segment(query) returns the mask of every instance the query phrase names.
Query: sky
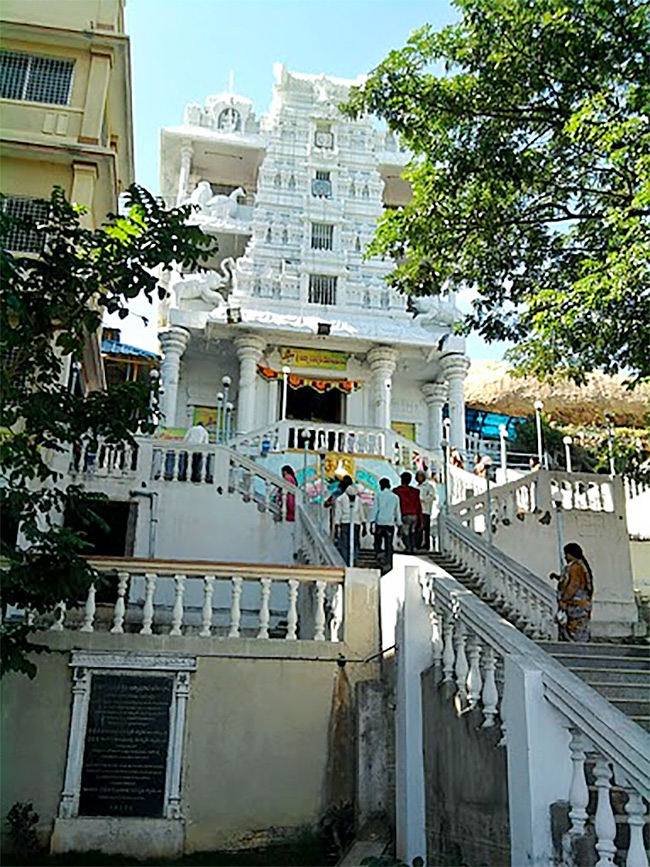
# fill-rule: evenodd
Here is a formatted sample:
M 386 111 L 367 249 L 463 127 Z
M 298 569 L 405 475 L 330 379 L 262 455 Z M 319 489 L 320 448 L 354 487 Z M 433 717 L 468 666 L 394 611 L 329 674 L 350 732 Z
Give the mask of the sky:
M 207 96 L 228 90 L 232 73 L 235 92 L 252 99 L 258 117 L 268 111 L 273 83 L 273 63 L 281 61 L 291 70 L 349 78 L 368 72 L 393 49 L 403 46 L 411 32 L 427 22 L 438 28 L 457 20 L 457 12 L 447 0 L 126 0 L 126 29 L 131 39 L 136 181 L 152 192 L 159 193 L 159 135 L 161 127 L 181 125 L 187 103 L 204 104 Z M 132 316 L 127 327 L 122 324 L 124 341 L 157 350 L 154 327 L 144 330 Z M 474 357 L 501 358 L 502 347 L 487 347 L 472 337 L 467 348 Z M 150 310 L 138 305 L 138 311 L 150 314 Z

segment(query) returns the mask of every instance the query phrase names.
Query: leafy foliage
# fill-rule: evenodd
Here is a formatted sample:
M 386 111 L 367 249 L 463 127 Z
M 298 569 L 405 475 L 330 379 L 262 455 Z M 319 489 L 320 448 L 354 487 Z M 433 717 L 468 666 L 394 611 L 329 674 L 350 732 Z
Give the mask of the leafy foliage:
M 476 296 L 464 329 L 476 329 L 486 339 L 515 341 L 511 356 L 522 368 L 544 377 L 558 371 L 582 382 L 587 371 L 624 372 L 633 381 L 650 376 L 647 336 L 650 319 L 650 19 L 648 4 L 639 0 L 455 0 L 462 20 L 436 33 L 427 25 L 413 34 L 404 48 L 392 51 L 342 108 L 353 117 L 369 111 L 383 118 L 414 154 L 405 175 L 414 190 L 410 205 L 384 215 L 369 253 L 389 254 L 398 264 L 389 280 L 398 290 L 416 295 L 436 294 L 470 287 Z
M 1 259 L 0 364 L 0 464 L 3 469 L 0 491 L 3 525 L 2 614 L 11 606 L 30 612 L 32 618 L 51 612 L 60 600 L 71 606 L 81 599 L 96 576 L 82 556 L 86 546 L 83 537 L 63 525 L 64 515 L 75 513 L 87 524 L 99 521 L 91 506 L 100 498 L 64 481 L 72 449 L 87 441 L 96 450 L 100 439 L 111 444 L 133 444 L 135 432 L 150 430 L 150 397 L 147 383 L 123 383 L 103 391 L 91 391 L 84 396 L 71 387 L 67 371 L 81 364 L 90 337 L 97 334 L 104 312 L 128 316 L 128 301 L 143 293 L 151 300 L 155 292 L 165 295 L 158 286 L 157 267 L 169 270 L 175 262 L 194 269 L 212 253 L 212 242 L 195 226 L 186 225 L 191 207 L 167 211 L 144 189 L 132 186 L 127 195 L 128 215 L 109 215 L 107 225 L 94 231 L 81 225 L 82 210 L 67 201 L 60 187 L 53 190 L 44 222 L 0 214 Z M 28 658 L 30 626 L 3 618 L 2 673 L 15 669 L 34 676 L 36 668 Z M 13 254 L 5 248 L 4 237 L 16 225 L 39 236 L 41 255 Z M 6 530 L 19 526 L 22 539 L 19 546 Z

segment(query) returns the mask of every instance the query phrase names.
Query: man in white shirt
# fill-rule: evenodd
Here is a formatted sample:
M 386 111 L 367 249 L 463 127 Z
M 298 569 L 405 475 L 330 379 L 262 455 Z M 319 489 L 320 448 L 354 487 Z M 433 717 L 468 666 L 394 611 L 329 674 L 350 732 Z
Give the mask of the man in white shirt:
M 209 443 L 209 436 L 207 431 L 202 422 L 199 422 L 188 429 L 183 439 L 183 443 L 189 445 L 203 445 Z M 190 465 L 190 479 L 194 482 L 199 482 L 202 480 L 203 458 L 201 451 L 191 452 Z M 186 477 L 187 469 L 188 453 L 181 453 L 179 456 L 179 477 Z
M 345 490 L 334 502 L 335 543 L 346 564 L 353 566 L 360 543 L 361 527 L 366 535 L 367 513 L 366 507 L 358 495 L 358 487 L 353 484 L 348 486 Z M 351 551 L 350 532 L 350 525 L 354 524 L 354 547 Z
M 423 521 L 421 531 L 416 544 L 417 549 L 430 550 L 431 526 L 432 515 L 434 511 L 437 517 L 437 491 L 435 487 L 429 480 L 426 472 L 422 470 L 416 471 L 416 480 L 420 494 L 423 516 Z
M 382 559 L 381 551 L 384 547 L 385 563 L 388 570 L 392 570 L 393 556 L 393 540 L 395 528 L 399 526 L 401 522 L 400 500 L 398 496 L 392 492 L 390 480 L 382 477 L 379 484 L 380 488 L 375 497 L 371 515 L 371 530 L 374 526 L 374 546 L 375 554 L 378 560 Z
M 184 437 L 183 442 L 187 444 L 197 445 L 201 444 L 205 444 L 209 442 L 209 436 L 207 431 L 202 422 L 198 422 L 198 423 L 190 427 L 187 431 Z

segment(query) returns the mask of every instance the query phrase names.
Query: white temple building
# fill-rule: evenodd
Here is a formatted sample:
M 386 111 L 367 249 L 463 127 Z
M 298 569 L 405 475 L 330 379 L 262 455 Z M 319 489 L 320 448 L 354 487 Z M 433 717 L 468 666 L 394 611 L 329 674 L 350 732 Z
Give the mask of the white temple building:
M 192 219 L 218 241 L 219 249 L 204 273 L 173 274 L 169 281 L 170 297 L 160 312 L 164 394 L 162 408 L 166 428 L 186 428 L 199 418 L 213 422 L 230 395 L 217 399 L 224 376 L 231 378 L 232 434 L 248 435 L 285 419 L 312 423 L 310 441 L 291 444 L 333 450 L 332 430 L 391 431 L 438 452 L 442 435 L 442 409 L 449 400 L 450 444 L 465 448 L 463 382 L 469 365 L 464 340 L 451 334 L 459 313 L 452 298 L 419 299 L 411 310 L 404 297 L 384 284 L 390 263 L 363 255 L 384 210 L 406 204 L 411 191 L 400 175 L 408 157 L 391 134 L 376 129 L 369 117 L 347 120 L 338 109 L 355 81 L 293 72 L 277 63 L 270 112 L 257 120 L 249 99 L 229 93 L 208 97 L 205 107 L 188 104 L 183 125 L 161 130 L 161 193 L 169 206 L 190 202 L 198 207 Z

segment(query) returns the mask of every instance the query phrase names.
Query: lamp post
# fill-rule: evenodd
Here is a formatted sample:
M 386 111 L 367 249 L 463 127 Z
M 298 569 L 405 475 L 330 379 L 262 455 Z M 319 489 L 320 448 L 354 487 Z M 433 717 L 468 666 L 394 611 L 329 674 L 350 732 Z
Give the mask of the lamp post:
M 158 369 L 152 369 L 149 374 L 150 385 L 149 396 L 149 407 L 152 425 L 156 428 L 158 427 L 159 419 L 157 411 L 158 397 L 157 399 L 158 387 L 158 383 L 160 376 Z
M 233 402 L 227 402 L 225 405 L 225 443 L 228 442 L 231 435 L 232 421 L 234 406 Z
M 503 474 L 503 484 L 507 483 L 507 460 L 506 441 L 509 435 L 505 425 L 502 423 L 499 427 L 500 445 L 500 453 L 501 467 Z
M 228 403 L 229 392 L 232 381 L 230 376 L 224 375 L 222 378 L 222 383 L 224 398 L 224 405 Z
M 80 375 L 82 368 L 82 364 L 78 360 L 74 360 L 71 365 L 71 372 L 69 388 L 69 392 L 72 396 L 75 394 L 79 381 Z
M 561 491 L 556 491 L 552 498 L 552 501 L 556 509 L 557 517 L 557 536 L 558 544 L 559 572 L 561 573 L 564 567 L 563 540 L 563 528 L 562 505 L 562 495 Z
M 571 474 L 572 470 L 572 464 L 571 451 L 572 437 L 567 435 L 563 438 L 563 442 L 565 449 L 565 453 L 566 471 Z
M 488 545 L 492 545 L 492 531 L 491 508 L 491 486 L 493 467 L 493 461 L 491 457 L 487 456 L 483 459 L 483 463 L 486 470 L 486 536 Z
M 610 469 L 610 475 L 615 477 L 615 463 L 613 443 L 613 424 L 611 415 L 607 414 L 606 419 L 608 427 L 608 450 Z
M 287 366 L 282 366 L 282 372 L 283 376 L 282 389 L 281 416 L 281 421 L 286 421 L 287 403 L 288 381 L 288 377 L 290 373 L 290 368 Z
M 325 532 L 326 526 L 325 497 L 325 464 L 327 452 L 324 447 L 319 451 L 320 465 L 320 505 L 321 527 L 323 532 Z
M 542 468 L 543 458 L 543 447 L 542 424 L 541 412 L 544 405 L 541 400 L 535 400 L 534 405 L 536 418 L 537 440 L 538 461 L 540 469 Z
M 443 476 L 444 496 L 444 500 L 443 504 L 445 513 L 449 508 L 448 474 L 448 456 L 449 442 L 445 437 L 441 441 L 440 445 L 443 451 Z
M 224 405 L 224 395 L 222 392 L 218 392 L 216 398 L 216 419 L 215 423 L 216 429 L 215 440 L 218 445 L 222 440 L 223 409 Z

